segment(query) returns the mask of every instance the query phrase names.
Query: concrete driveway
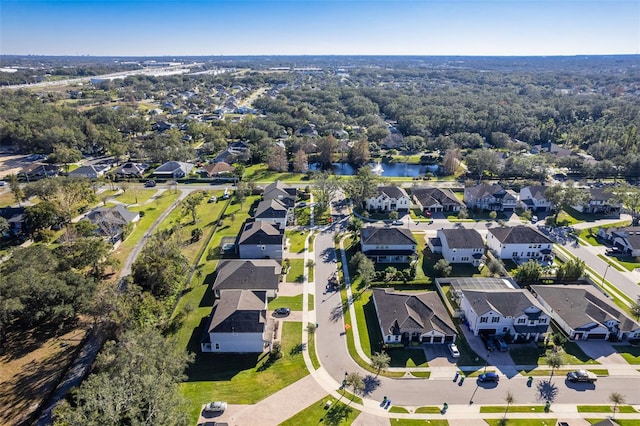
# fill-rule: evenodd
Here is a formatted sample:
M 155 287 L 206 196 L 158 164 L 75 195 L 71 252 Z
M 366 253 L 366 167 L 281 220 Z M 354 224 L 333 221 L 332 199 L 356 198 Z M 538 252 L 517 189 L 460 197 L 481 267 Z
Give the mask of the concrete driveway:
M 490 352 L 486 349 L 485 345 L 480 336 L 475 336 L 466 326 L 461 325 L 461 329 L 470 347 L 475 351 L 478 356 L 486 361 L 488 366 L 494 366 L 504 374 L 510 377 L 516 374 L 515 365 L 513 360 L 509 354 L 509 352 L 501 352 L 497 350 Z
M 629 365 L 626 361 L 608 341 L 585 341 L 579 340 L 575 341 L 583 352 L 592 359 L 597 361 L 601 364 L 605 365 L 609 364 L 622 365 Z

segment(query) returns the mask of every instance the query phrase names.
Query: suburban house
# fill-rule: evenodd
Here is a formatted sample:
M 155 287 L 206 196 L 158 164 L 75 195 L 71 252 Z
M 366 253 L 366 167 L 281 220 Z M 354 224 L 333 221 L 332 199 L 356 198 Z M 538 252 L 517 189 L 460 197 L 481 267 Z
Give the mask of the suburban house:
M 367 210 L 374 210 L 386 212 L 397 211 L 402 212 L 406 212 L 409 210 L 411 201 L 407 193 L 403 188 L 394 186 L 381 186 L 377 188 L 378 195 L 373 197 L 367 198 L 365 201 Z
M 238 254 L 241 259 L 261 259 L 268 258 L 278 260 L 283 260 L 284 233 L 283 230 L 265 221 L 260 221 L 256 222 L 246 222 L 236 244 Z
M 268 222 L 281 229 L 285 229 L 291 215 L 289 209 L 280 201 L 276 199 L 262 200 L 255 209 L 254 217 L 257 222 L 262 221 Z
M 269 299 L 277 296 L 282 268 L 280 264 L 275 260 L 270 259 L 248 260 L 228 260 L 224 259 L 219 261 L 216 270 L 216 276 L 213 286 L 213 292 L 216 297 L 220 297 L 220 294 L 227 290 L 248 290 L 265 291 Z
M 368 226 L 361 229 L 360 234 L 362 252 L 376 263 L 409 263 L 417 259 L 417 242 L 408 228 L 394 227 L 382 227 Z
M 457 212 L 461 210 L 465 207 L 463 202 L 458 199 L 450 189 L 445 189 L 429 187 L 418 187 L 410 189 L 415 204 L 419 206 L 422 211 L 426 213 L 441 212 Z
M 541 304 L 550 314 L 553 319 L 572 340 L 610 340 L 640 339 L 640 325 L 619 308 L 598 289 L 589 285 L 534 285 L 530 287 Z
M 550 323 L 550 318 L 544 310 L 542 305 L 537 301 L 529 291 L 522 289 L 509 289 L 505 290 L 462 290 L 460 308 L 464 313 L 466 323 L 474 335 L 509 335 L 515 339 L 532 340 L 537 340 L 546 334 Z
M 201 168 L 201 174 L 209 178 L 224 175 L 231 175 L 235 172 L 235 168 L 229 164 L 223 161 L 220 162 L 207 164 Z
M 270 345 L 273 334 L 273 321 L 267 317 L 267 296 L 265 291 L 239 290 L 229 290 L 223 292 L 219 298 L 214 303 L 206 331 L 201 342 L 201 352 L 226 353 L 260 353 Z
M 429 246 L 434 253 L 438 252 L 442 254 L 443 258 L 452 263 L 469 263 L 477 267 L 482 263 L 484 258 L 485 244 L 480 234 L 474 229 L 457 228 L 455 229 L 441 229 L 437 231 L 437 236 L 438 242 L 431 243 L 431 238 L 429 241 Z
M 113 244 L 123 239 L 123 235 L 129 225 L 138 222 L 140 218 L 139 213 L 129 211 L 122 205 L 117 205 L 111 208 L 103 207 L 95 209 L 87 214 L 87 219 L 93 224 L 97 226 L 96 233 L 101 236 L 107 239 Z
M 548 188 L 548 186 L 540 185 L 531 185 L 522 188 L 520 191 L 520 205 L 523 209 L 535 212 L 547 212 L 553 209 L 553 205 L 545 198 L 545 192 Z
M 274 199 L 279 201 L 288 208 L 292 209 L 295 205 L 297 197 L 297 188 L 293 187 L 289 187 L 280 181 L 276 181 L 266 186 L 263 192 L 262 196 L 263 200 L 274 200 Z
M 189 163 L 174 161 L 170 161 L 163 164 L 159 167 L 155 169 L 152 175 L 157 178 L 174 179 L 187 177 L 186 176 L 190 173 L 194 166 L 193 164 Z
M 444 286 L 449 286 L 449 294 L 459 306 L 461 302 L 463 290 L 494 290 L 498 291 L 507 290 L 518 288 L 516 284 L 509 278 L 470 277 L 444 277 L 436 278 L 437 287 L 440 289 Z
M 0 207 L 0 217 L 4 218 L 9 224 L 9 228 L 5 235 L 10 236 L 16 236 L 22 233 L 24 219 L 25 207 Z
M 552 251 L 553 242 L 547 237 L 535 228 L 522 225 L 513 227 L 505 227 L 489 228 L 487 235 L 487 246 L 499 259 L 510 259 L 519 263 L 533 259 L 542 262 L 553 260 Z
M 596 235 L 610 244 L 628 254 L 635 257 L 640 256 L 640 227 L 634 227 L 610 228 L 600 227 Z
M 28 182 L 38 180 L 43 178 L 52 177 L 58 176 L 60 172 L 60 167 L 56 165 L 48 164 L 36 163 L 22 169 L 17 175 L 19 179 L 24 180 Z
M 68 174 L 71 177 L 86 178 L 95 179 L 99 177 L 104 176 L 106 172 L 110 169 L 110 165 L 90 165 L 79 167 Z
M 517 204 L 517 194 L 511 190 L 505 190 L 501 185 L 495 184 L 490 185 L 486 184 L 482 184 L 470 187 L 465 187 L 463 199 L 466 206 L 471 209 L 476 209 L 498 211 L 515 211 Z
M 148 165 L 139 163 L 128 162 L 115 169 L 113 173 L 117 176 L 122 178 L 135 177 L 139 178 L 143 176 L 144 172 L 148 169 Z
M 588 200 L 582 205 L 572 206 L 577 210 L 583 213 L 608 215 L 609 216 L 619 217 L 621 212 L 621 204 L 612 200 L 613 194 L 607 191 L 606 188 L 590 188 L 588 192 Z
M 392 288 L 374 288 L 373 293 L 373 300 L 376 311 L 381 332 L 385 343 L 407 343 L 413 341 L 432 344 L 455 342 L 458 335 L 454 324 L 439 296 L 436 292 L 407 293 L 397 292 Z

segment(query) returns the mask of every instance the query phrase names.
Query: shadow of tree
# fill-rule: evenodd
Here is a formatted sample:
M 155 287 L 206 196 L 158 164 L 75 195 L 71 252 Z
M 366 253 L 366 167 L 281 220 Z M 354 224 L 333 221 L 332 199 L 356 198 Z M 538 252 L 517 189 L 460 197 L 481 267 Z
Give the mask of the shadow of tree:
M 336 257 L 335 249 L 333 247 L 330 247 L 326 248 L 320 252 L 320 257 L 323 263 L 329 263 L 333 262 Z
M 369 375 L 368 375 L 363 378 L 364 384 L 364 388 L 362 392 L 363 397 L 364 396 L 368 396 L 373 392 L 380 386 L 381 382 L 379 378 L 375 376 Z
M 337 404 L 332 407 L 328 409 L 326 415 L 320 420 L 329 425 L 336 426 L 340 424 L 344 421 L 348 419 L 353 409 L 347 405 L 341 404 Z
M 558 389 L 556 385 L 549 379 L 547 380 L 543 380 L 537 383 L 537 388 L 538 394 L 536 399 L 543 401 L 547 401 L 554 402 L 555 398 L 556 398 L 558 393 Z
M 348 308 L 348 304 L 346 303 L 342 303 L 342 304 L 331 309 L 330 316 L 329 318 L 331 322 L 337 322 L 342 319 L 343 315 L 347 310 Z
M 302 353 L 306 346 L 303 342 L 292 347 L 290 351 L 290 355 L 296 355 Z

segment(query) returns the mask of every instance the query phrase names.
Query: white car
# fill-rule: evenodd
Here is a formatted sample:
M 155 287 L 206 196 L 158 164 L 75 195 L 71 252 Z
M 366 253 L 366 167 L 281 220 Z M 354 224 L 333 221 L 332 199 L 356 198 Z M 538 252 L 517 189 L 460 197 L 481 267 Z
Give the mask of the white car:
M 218 401 L 214 402 L 211 402 L 206 404 L 203 410 L 205 412 L 211 413 L 218 412 L 223 412 L 225 411 L 227 407 L 227 403 L 225 402 Z
M 456 344 L 455 343 L 451 343 L 450 345 L 449 343 L 449 349 L 451 353 L 451 354 L 454 358 L 458 358 L 460 355 L 460 353 Z

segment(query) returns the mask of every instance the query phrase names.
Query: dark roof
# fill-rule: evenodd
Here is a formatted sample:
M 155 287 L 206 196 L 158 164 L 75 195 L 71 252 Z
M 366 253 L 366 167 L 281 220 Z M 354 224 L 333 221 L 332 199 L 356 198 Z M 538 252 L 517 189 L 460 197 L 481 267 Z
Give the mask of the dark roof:
M 457 277 L 455 278 L 437 278 L 436 281 L 441 285 L 450 285 L 452 290 L 458 291 L 465 290 L 499 290 L 512 289 L 517 287 L 512 282 L 505 278 L 492 278 L 470 277 Z
M 457 335 L 456 328 L 441 300 L 436 292 L 412 293 L 395 292 L 393 288 L 382 289 L 377 287 L 373 292 L 373 296 L 377 309 L 378 320 L 383 332 L 391 334 L 400 334 L 402 329 L 422 329 L 421 334 L 434 330 L 438 331 L 446 335 Z
M 504 196 L 505 190 L 501 185 L 495 184 L 490 185 L 488 184 L 482 184 L 474 186 L 465 188 L 465 192 L 473 196 L 478 199 L 485 198 L 489 196 L 495 197 Z
M 144 164 L 128 162 L 121 166 L 116 169 L 114 173 L 121 175 L 141 175 L 148 167 L 148 165 Z
M 408 195 L 404 189 L 400 187 L 394 186 L 380 186 L 377 188 L 379 196 L 380 195 L 384 194 L 389 197 L 393 199 L 408 198 Z
M 259 221 L 257 222 L 247 222 L 244 226 L 239 238 L 238 244 L 263 245 L 283 245 L 284 234 L 270 223 L 265 221 Z
M 269 259 L 263 259 L 259 260 L 222 260 L 218 263 L 217 270 L 217 275 L 213 285 L 215 291 L 235 289 L 252 290 L 277 290 L 280 282 L 281 266 L 277 261 Z
M 280 201 L 275 199 L 269 200 L 264 200 L 259 203 L 256 209 L 254 217 L 258 218 L 286 218 L 288 210 L 286 206 Z
M 93 223 L 98 225 L 102 224 L 125 225 L 135 220 L 139 214 L 128 210 L 122 205 L 117 205 L 111 208 L 102 207 L 94 209 L 94 210 L 87 214 L 87 218 Z
M 537 300 L 533 297 L 529 291 L 522 289 L 513 289 L 509 290 L 463 290 L 462 293 L 469 303 L 469 304 L 476 314 L 481 315 L 491 310 L 496 312 L 505 317 L 517 317 L 524 314 L 524 310 L 533 306 L 542 312 L 543 308 Z
M 370 250 L 364 251 L 364 254 L 368 256 L 394 256 L 392 255 L 403 256 L 412 255 L 416 254 L 415 250 L 404 250 L 384 249 L 380 249 L 378 250 Z
M 279 192 L 285 193 L 295 198 L 297 195 L 297 188 L 288 186 L 284 183 L 280 181 L 276 181 L 266 186 L 263 192 L 263 196 L 268 195 L 271 191 L 276 190 Z
M 612 302 L 598 290 L 588 285 L 536 285 L 531 287 L 533 291 L 551 307 L 561 319 L 574 329 L 593 322 L 600 324 L 610 320 L 618 320 L 620 330 L 626 332 L 640 328 L 639 324 L 622 311 Z
M 491 228 L 487 231 L 492 234 L 501 244 L 524 244 L 529 243 L 533 244 L 535 243 L 548 244 L 552 243 L 552 241 L 536 229 L 528 226 L 519 225 L 514 227 L 503 227 Z
M 438 231 L 438 234 L 443 234 L 450 248 L 484 248 L 485 244 L 480 234 L 475 229 L 456 228 L 452 229 L 443 229 Z
M 69 176 L 76 176 L 93 175 L 93 174 L 97 175 L 109 169 L 111 167 L 108 165 L 88 165 L 84 166 L 81 166 L 70 172 L 69 171 Z
M 528 188 L 533 198 L 538 199 L 545 198 L 545 194 L 546 190 L 550 187 L 543 185 L 530 185 L 524 188 L 522 189 L 524 189 Z
M 446 205 L 454 204 L 460 206 L 464 205 L 455 195 L 450 189 L 446 189 L 427 187 L 417 187 L 411 189 L 411 192 L 418 202 L 424 206 L 430 206 L 435 204 Z
M 408 228 L 396 227 L 379 227 L 369 226 L 361 229 L 361 243 L 368 245 L 415 245 L 418 244 Z
M 25 210 L 25 208 L 23 207 L 0 207 L 0 216 L 8 221 L 14 218 L 20 217 L 21 219 L 24 214 Z
M 193 164 L 189 163 L 174 161 L 170 161 L 163 164 L 154 170 L 153 174 L 159 173 L 163 174 L 168 173 L 172 173 L 178 170 L 182 170 L 185 174 L 189 174 L 189 173 L 193 167 Z
M 238 290 L 225 291 L 221 293 L 220 298 L 215 301 L 212 310 L 209 328 L 209 333 L 255 333 L 263 331 L 266 323 L 266 292 L 262 291 Z
M 606 189 L 608 188 L 590 188 L 589 191 L 589 200 L 592 201 L 608 201 L 612 198 L 613 194 Z

